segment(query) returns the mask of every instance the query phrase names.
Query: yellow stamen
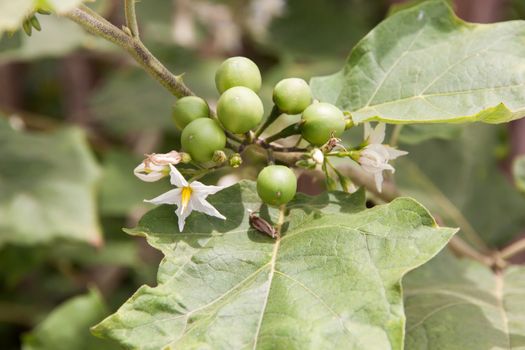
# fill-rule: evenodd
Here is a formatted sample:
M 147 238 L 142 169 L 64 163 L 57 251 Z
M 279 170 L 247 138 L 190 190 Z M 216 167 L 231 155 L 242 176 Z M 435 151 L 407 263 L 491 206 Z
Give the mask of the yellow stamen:
M 182 206 L 181 213 L 183 213 L 187 207 L 191 197 L 192 191 L 191 187 L 187 186 L 182 188 L 181 199 L 181 204 Z

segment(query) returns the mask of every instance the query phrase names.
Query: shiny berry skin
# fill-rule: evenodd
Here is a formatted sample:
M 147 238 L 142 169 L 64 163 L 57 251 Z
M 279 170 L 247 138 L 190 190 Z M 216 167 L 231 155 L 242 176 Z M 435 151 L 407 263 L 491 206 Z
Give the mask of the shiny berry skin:
M 271 165 L 264 168 L 259 174 L 257 180 L 257 191 L 259 196 L 263 202 L 271 206 L 279 206 L 288 203 L 295 196 L 297 188 L 297 179 L 293 171 L 288 167 L 280 165 Z
M 172 116 L 175 123 L 177 127 L 181 130 L 185 128 L 189 123 L 196 119 L 209 117 L 209 107 L 205 100 L 199 97 L 195 96 L 188 96 L 179 99 L 175 103 L 172 108 Z
M 226 137 L 224 132 L 215 120 L 208 118 L 199 118 L 188 124 L 184 129 L 182 133 L 181 140 L 182 148 L 189 153 L 192 159 L 198 162 L 207 162 L 212 160 L 215 152 L 224 148 L 226 144 Z
M 251 60 L 245 57 L 238 56 L 229 58 L 222 63 L 216 73 L 215 80 L 217 89 L 221 94 L 232 87 L 239 86 L 243 86 L 257 92 L 261 89 L 261 74 L 257 65 Z
M 306 108 L 303 112 L 302 117 L 303 123 L 301 126 L 302 137 L 312 144 L 318 146 L 325 144 L 329 140 L 331 136 L 337 137 L 341 136 L 345 129 L 345 124 L 346 126 L 344 115 L 336 106 L 328 103 L 315 103 Z
M 227 90 L 220 97 L 217 104 L 217 116 L 224 127 L 229 131 L 236 134 L 242 134 L 256 127 L 261 121 L 263 117 L 264 111 L 262 102 L 256 93 L 245 87 L 238 86 Z
M 303 79 L 295 78 L 289 78 L 282 80 L 275 85 L 273 92 L 273 101 L 280 111 L 289 114 L 298 114 L 303 112 L 312 102 L 312 93 L 310 87 Z

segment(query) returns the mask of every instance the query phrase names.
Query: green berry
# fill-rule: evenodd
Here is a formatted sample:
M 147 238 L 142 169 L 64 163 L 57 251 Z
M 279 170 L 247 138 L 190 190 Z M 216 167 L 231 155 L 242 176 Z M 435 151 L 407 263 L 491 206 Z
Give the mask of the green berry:
M 312 93 L 310 87 L 303 79 L 295 78 L 289 78 L 282 80 L 275 85 L 273 92 L 273 101 L 280 111 L 289 114 L 298 114 L 303 112 L 312 102 Z
M 304 110 L 302 117 L 303 123 L 301 127 L 302 137 L 313 145 L 320 146 L 324 144 L 329 140 L 331 136 L 338 137 L 344 132 L 346 123 L 342 112 L 334 105 L 327 103 L 317 103 L 311 105 Z
M 261 74 L 256 64 L 251 60 L 245 57 L 230 57 L 222 63 L 216 73 L 215 80 L 217 89 L 221 94 L 232 87 L 239 86 L 243 86 L 257 92 L 261 89 Z
M 225 128 L 233 133 L 240 134 L 244 133 L 256 127 L 261 121 L 263 117 L 264 111 L 262 102 L 255 92 L 245 87 L 238 86 L 229 89 L 222 94 L 217 103 L 217 115 L 220 121 Z
M 175 103 L 172 108 L 172 116 L 175 123 L 177 127 L 181 130 L 185 128 L 188 124 L 197 119 L 209 117 L 209 107 L 205 100 L 199 97 L 193 96 L 188 96 L 179 99 Z
M 257 180 L 257 191 L 259 196 L 262 200 L 265 203 L 272 206 L 278 206 L 289 202 L 295 195 L 297 187 L 297 180 L 295 174 L 288 167 L 280 165 L 271 165 L 264 168 L 259 174 Z
M 182 132 L 181 141 L 183 149 L 190 154 L 192 159 L 198 162 L 207 162 L 212 160 L 216 150 L 222 150 L 226 144 L 226 137 L 223 130 L 215 120 L 208 118 L 200 118 L 193 121 L 186 126 Z

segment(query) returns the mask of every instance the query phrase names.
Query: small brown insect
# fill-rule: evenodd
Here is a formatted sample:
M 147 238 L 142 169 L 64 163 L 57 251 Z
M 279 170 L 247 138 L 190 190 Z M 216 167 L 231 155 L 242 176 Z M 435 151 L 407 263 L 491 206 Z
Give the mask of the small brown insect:
M 277 232 L 275 228 L 269 223 L 265 220 L 261 218 L 253 212 L 250 212 L 249 221 L 251 227 L 260 232 L 266 234 L 272 238 L 276 238 L 277 236 Z

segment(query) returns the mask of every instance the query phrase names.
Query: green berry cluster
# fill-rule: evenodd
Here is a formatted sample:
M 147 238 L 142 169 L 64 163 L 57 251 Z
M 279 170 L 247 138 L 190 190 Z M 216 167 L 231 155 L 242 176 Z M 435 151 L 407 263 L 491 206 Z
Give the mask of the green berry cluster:
M 321 146 L 341 135 L 348 124 L 342 111 L 332 104 L 326 103 L 315 103 L 308 83 L 301 78 L 289 78 L 281 80 L 275 85 L 272 98 L 275 106 L 265 123 L 261 125 L 264 115 L 263 103 L 258 95 L 262 82 L 260 70 L 254 62 L 244 57 L 231 57 L 224 61 L 217 70 L 215 78 L 216 87 L 220 95 L 217 102 L 216 115 L 210 110 L 208 103 L 204 99 L 194 96 L 183 97 L 174 104 L 172 113 L 175 124 L 182 132 L 181 141 L 183 149 L 190 155 L 193 161 L 204 163 L 219 160 L 223 162 L 227 159 L 216 155 L 225 155 L 224 151 L 230 138 L 241 144 L 228 159 L 231 167 L 239 167 L 243 147 L 250 143 L 266 146 L 277 139 L 300 133 L 303 139 L 307 141 L 313 146 Z M 268 205 L 277 206 L 288 203 L 296 194 L 297 180 L 293 171 L 287 166 L 270 164 L 259 173 L 257 181 L 257 190 L 261 199 Z M 279 116 L 283 114 L 302 114 L 301 122 L 297 125 L 290 126 L 272 137 L 265 139 L 258 138 L 262 131 Z

